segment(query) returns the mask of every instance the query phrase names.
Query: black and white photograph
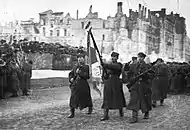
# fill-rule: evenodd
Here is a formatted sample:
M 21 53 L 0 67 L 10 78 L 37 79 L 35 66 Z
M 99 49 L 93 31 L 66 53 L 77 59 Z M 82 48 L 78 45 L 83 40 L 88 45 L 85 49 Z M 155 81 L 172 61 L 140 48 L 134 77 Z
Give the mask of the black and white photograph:
M 0 130 L 190 130 L 190 0 L 0 0 Z

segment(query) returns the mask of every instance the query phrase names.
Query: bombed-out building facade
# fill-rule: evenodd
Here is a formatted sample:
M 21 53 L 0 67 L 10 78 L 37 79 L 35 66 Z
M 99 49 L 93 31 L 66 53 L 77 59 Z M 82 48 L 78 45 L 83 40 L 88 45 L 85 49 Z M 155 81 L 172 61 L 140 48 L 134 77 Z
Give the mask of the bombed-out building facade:
M 98 12 L 92 12 L 92 6 L 90 6 L 88 13 L 85 18 L 78 18 L 79 10 L 76 11 L 76 18 L 72 18 L 68 12 L 66 15 L 62 12 L 54 12 L 51 10 L 46 11 L 42 13 L 39 13 L 40 21 L 38 26 L 39 32 L 39 40 L 47 42 L 58 42 L 71 45 L 72 46 L 86 46 L 87 34 L 85 28 L 86 24 L 91 20 L 92 31 L 95 39 L 100 51 L 104 54 L 108 54 L 113 50 L 117 51 L 121 54 L 120 58 L 123 62 L 131 60 L 131 57 L 135 55 L 140 51 L 145 53 L 151 57 L 160 57 L 168 61 L 186 61 L 189 54 L 189 52 L 185 51 L 185 47 L 190 46 L 187 41 L 185 42 L 187 38 L 186 33 L 186 29 L 185 18 L 179 15 L 172 12 L 170 14 L 166 14 L 166 9 L 164 8 L 158 11 L 151 11 L 146 7 L 140 4 L 138 10 L 135 11 L 129 8 L 129 12 L 128 16 L 123 13 L 122 7 L 122 2 L 117 2 L 117 11 L 115 16 L 108 16 L 106 20 L 98 17 Z

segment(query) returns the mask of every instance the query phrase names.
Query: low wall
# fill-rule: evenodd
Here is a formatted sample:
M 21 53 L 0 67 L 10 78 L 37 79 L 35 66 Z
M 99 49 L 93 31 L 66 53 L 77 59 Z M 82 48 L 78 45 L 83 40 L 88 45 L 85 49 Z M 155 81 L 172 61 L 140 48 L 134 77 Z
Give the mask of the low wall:
M 32 65 L 33 70 L 49 69 L 52 69 L 52 64 L 53 54 L 46 53 L 42 54 L 38 53 L 30 53 L 26 55 L 28 56 L 27 57 L 31 60 L 33 61 L 33 67 Z
M 77 60 L 78 59 L 74 56 L 68 55 L 67 54 L 55 55 L 48 53 L 41 53 L 43 54 L 37 53 L 28 53 L 30 54 L 26 54 L 29 59 L 33 61 L 33 70 L 45 70 L 43 69 L 48 70 L 71 70 L 76 62 Z

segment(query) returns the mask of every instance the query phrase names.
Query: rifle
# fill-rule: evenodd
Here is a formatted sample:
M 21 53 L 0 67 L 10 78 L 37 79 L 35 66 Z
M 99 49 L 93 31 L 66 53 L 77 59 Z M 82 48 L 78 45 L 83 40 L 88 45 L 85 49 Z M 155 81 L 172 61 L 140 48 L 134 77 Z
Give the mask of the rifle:
M 104 68 L 103 63 L 102 57 L 99 50 L 98 49 L 98 48 L 93 35 L 91 30 L 92 28 L 91 26 L 88 32 L 89 36 L 91 36 L 95 50 L 97 51 L 100 62 L 100 63 L 102 66 L 103 71 L 102 76 L 102 77 L 103 82 L 106 78 L 107 80 L 109 76 L 106 69 Z M 90 21 L 89 21 L 85 28 L 86 29 L 88 29 L 91 23 Z
M 149 72 L 151 72 L 156 73 L 152 70 L 153 68 L 152 66 L 151 68 L 143 72 L 136 76 L 126 84 L 127 88 L 130 89 L 141 77 Z
M 75 87 L 77 83 L 78 79 L 80 79 L 80 77 L 77 72 L 73 78 L 73 82 L 72 80 L 70 87 L 71 86 Z M 82 66 L 81 66 L 77 69 L 81 70 Z M 74 71 L 74 73 L 75 73 L 75 72 Z
M 129 62 L 123 65 L 122 72 L 122 81 L 123 83 L 127 83 L 128 80 L 127 75 L 128 70 L 129 72 L 130 66 L 131 60 L 130 62 L 129 60 Z

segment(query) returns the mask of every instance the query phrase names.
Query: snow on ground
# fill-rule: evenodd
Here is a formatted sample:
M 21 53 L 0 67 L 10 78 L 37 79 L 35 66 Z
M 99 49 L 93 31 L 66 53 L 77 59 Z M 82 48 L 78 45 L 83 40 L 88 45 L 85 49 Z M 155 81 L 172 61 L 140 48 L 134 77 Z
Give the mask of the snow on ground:
M 49 78 L 60 77 L 67 78 L 70 71 L 71 70 L 64 71 L 66 70 L 59 71 L 61 70 L 32 70 L 32 79 L 36 79 Z

